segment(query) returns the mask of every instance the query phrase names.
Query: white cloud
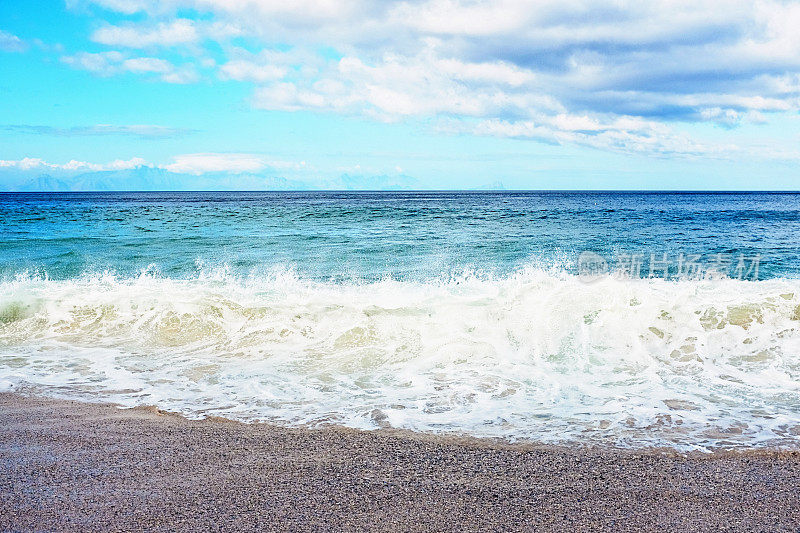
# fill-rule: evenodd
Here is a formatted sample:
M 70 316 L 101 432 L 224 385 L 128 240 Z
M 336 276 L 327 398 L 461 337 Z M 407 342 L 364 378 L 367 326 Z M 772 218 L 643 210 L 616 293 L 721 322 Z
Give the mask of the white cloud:
M 242 173 L 258 172 L 267 169 L 289 169 L 298 170 L 306 167 L 305 161 L 298 163 L 271 159 L 259 154 L 241 153 L 193 153 L 173 156 L 173 162 L 158 166 L 172 172 L 198 175 L 211 172 Z
M 157 73 L 164 74 L 172 71 L 173 69 L 172 65 L 168 62 L 162 59 L 147 57 L 142 57 L 138 58 L 126 59 L 121 64 L 121 68 L 126 71 L 136 73 Z
M 661 124 L 642 122 L 631 119 L 627 119 L 631 124 L 610 123 L 602 124 L 592 120 L 587 121 L 586 117 L 560 116 L 543 122 L 527 121 L 510 122 L 499 120 L 486 120 L 473 124 L 449 124 L 452 131 L 468 132 L 480 135 L 537 139 L 544 142 L 575 144 L 606 150 L 635 154 L 661 155 L 670 156 L 677 154 L 689 157 L 699 156 L 715 158 L 730 158 L 741 150 L 733 145 L 706 144 L 698 142 L 684 135 L 677 134 Z
M 27 43 L 15 35 L 2 30 L 0 30 L 0 50 L 8 52 L 24 52 L 28 47 Z
M 219 69 L 221 79 L 243 81 L 264 82 L 281 79 L 288 73 L 285 67 L 267 64 L 259 64 L 244 60 L 234 60 L 221 65 Z
M 45 166 L 46 164 L 43 160 L 36 158 L 25 158 L 20 160 L 0 160 L 0 167 L 11 167 L 18 168 L 23 170 L 27 170 L 33 168 L 41 166 Z
M 743 146 L 732 143 L 702 142 L 661 123 L 632 117 L 617 118 L 607 122 L 598 122 L 594 119 L 584 123 L 585 117 L 561 117 L 555 119 L 544 117 L 541 121 L 525 120 L 513 122 L 493 119 L 476 121 L 446 120 L 439 123 L 438 130 L 449 133 L 467 133 L 476 135 L 536 140 L 547 143 L 580 145 L 602 150 L 659 157 L 671 157 L 678 155 L 689 158 L 735 160 L 744 157 L 753 160 L 776 160 L 795 163 L 800 161 L 800 150 L 767 144 Z
M 329 65 L 314 78 L 268 84 L 255 92 L 254 102 L 257 108 L 291 110 L 312 108 L 322 110 L 361 113 L 388 120 L 404 116 L 428 116 L 441 114 L 465 116 L 489 116 L 508 113 L 526 115 L 531 108 L 554 110 L 562 109 L 557 101 L 538 92 L 534 84 L 535 77 L 531 71 L 502 64 L 492 64 L 439 59 L 429 53 L 410 58 L 393 55 L 385 58 L 377 65 L 368 65 L 360 59 L 348 56 Z M 519 91 L 524 84 L 529 90 Z
M 228 57 L 216 67 L 220 79 L 258 83 L 252 101 L 257 108 L 285 110 L 314 110 L 398 120 L 408 117 L 477 120 L 487 134 L 518 130 L 526 137 L 599 146 L 610 150 L 660 153 L 672 149 L 688 155 L 728 149 L 685 139 L 677 130 L 681 121 L 703 121 L 727 127 L 769 121 L 769 114 L 800 111 L 800 3 L 781 0 L 524 0 L 421 0 L 373 2 L 365 0 L 157 0 L 94 0 L 100 5 L 126 14 L 139 13 L 137 24 L 103 27 L 92 38 L 110 46 L 132 48 L 196 45 L 215 40 Z M 167 66 L 140 58 L 76 57 L 72 63 L 104 75 L 133 70 L 174 82 L 189 82 L 198 78 L 190 67 L 166 71 Z M 265 47 L 253 54 L 231 45 L 231 36 L 242 36 Z M 660 124 L 645 134 L 631 124 L 636 120 Z M 193 10 L 201 14 L 195 22 L 177 15 Z M 291 49 L 287 52 L 273 51 L 279 44 Z
M 123 60 L 123 56 L 120 52 L 110 51 L 112 52 L 93 53 L 81 52 L 72 56 L 62 56 L 61 61 L 68 65 L 95 73 L 99 75 L 110 75 L 119 70 L 116 65 Z
M 144 159 L 138 158 L 134 158 L 127 160 L 115 160 L 109 163 L 104 164 L 100 164 L 74 160 L 62 164 L 50 163 L 38 158 L 26 158 L 19 160 L 0 160 L 0 167 L 11 168 L 16 168 L 22 170 L 33 170 L 37 169 L 50 170 L 85 171 L 98 171 L 131 169 L 146 165 L 147 163 Z
M 74 55 L 61 57 L 62 62 L 75 68 L 89 71 L 100 76 L 110 76 L 122 73 L 146 74 L 157 74 L 162 81 L 169 83 L 191 83 L 198 79 L 197 73 L 191 64 L 176 66 L 164 59 L 152 57 L 130 57 L 118 51 L 109 51 L 96 53 L 80 52 Z
M 267 168 L 267 162 L 260 157 L 252 154 L 222 153 L 197 153 L 174 156 L 174 162 L 162 167 L 172 172 L 194 174 L 198 175 L 208 172 L 254 172 Z
M 712 107 L 714 108 L 705 108 L 700 110 L 700 115 L 703 120 L 716 123 L 721 126 L 731 128 L 737 126 L 743 122 L 747 122 L 757 124 L 761 124 L 767 122 L 763 114 L 756 110 L 752 109 L 749 111 L 743 112 L 728 108 Z
M 179 84 L 186 84 L 196 82 L 199 78 L 195 70 L 189 66 L 185 66 L 165 73 L 161 76 L 161 80 L 168 83 Z
M 39 158 L 25 158 L 18 160 L 0 160 L 0 168 L 13 168 L 25 171 L 33 170 L 92 171 L 127 170 L 145 166 L 163 169 L 173 173 L 199 175 L 216 172 L 222 172 L 232 174 L 253 173 L 269 169 L 274 170 L 302 170 L 309 169 L 305 161 L 296 162 L 273 159 L 260 154 L 240 153 L 211 153 L 202 153 L 180 154 L 173 157 L 171 162 L 164 164 L 156 164 L 137 157 L 126 160 L 115 160 L 108 163 L 96 163 L 74 160 L 63 163 L 51 163 Z
M 195 43 L 199 38 L 194 22 L 186 19 L 178 19 L 168 23 L 160 23 L 152 27 L 144 26 L 106 26 L 95 31 L 91 37 L 93 41 L 110 46 L 134 48 L 144 48 L 156 46 L 172 46 Z

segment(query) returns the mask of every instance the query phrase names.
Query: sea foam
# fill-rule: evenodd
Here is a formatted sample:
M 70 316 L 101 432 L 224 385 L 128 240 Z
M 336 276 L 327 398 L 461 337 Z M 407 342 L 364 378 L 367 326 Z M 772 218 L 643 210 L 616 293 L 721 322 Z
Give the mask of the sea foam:
M 800 436 L 800 280 L 743 281 L 728 279 L 681 280 L 600 278 L 591 282 L 558 270 L 529 268 L 504 277 L 466 275 L 428 281 L 316 282 L 301 279 L 288 269 L 242 279 L 223 272 L 179 280 L 148 274 L 126 279 L 106 274 L 61 281 L 23 275 L 0 283 L 0 382 L 2 388 L 59 397 L 115 402 L 124 406 L 153 405 L 197 418 L 212 414 L 242 420 L 309 426 L 337 424 L 366 429 L 389 427 L 552 442 L 605 443 L 626 446 L 671 446 L 683 450 L 743 446 L 796 446 Z

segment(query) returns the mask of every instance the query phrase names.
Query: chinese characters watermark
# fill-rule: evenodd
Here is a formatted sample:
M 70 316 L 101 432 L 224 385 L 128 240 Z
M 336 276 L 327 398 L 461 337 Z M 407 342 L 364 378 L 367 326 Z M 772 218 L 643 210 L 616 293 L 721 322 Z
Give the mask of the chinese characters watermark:
M 583 251 L 578 258 L 578 275 L 585 281 L 593 281 L 607 275 L 625 279 L 656 278 L 679 280 L 684 279 L 731 278 L 741 280 L 758 280 L 760 263 L 762 258 L 761 254 L 746 255 L 742 253 L 738 254 L 727 254 L 719 253 L 706 255 L 680 252 L 643 253 L 639 252 L 619 252 L 608 258 L 591 251 Z

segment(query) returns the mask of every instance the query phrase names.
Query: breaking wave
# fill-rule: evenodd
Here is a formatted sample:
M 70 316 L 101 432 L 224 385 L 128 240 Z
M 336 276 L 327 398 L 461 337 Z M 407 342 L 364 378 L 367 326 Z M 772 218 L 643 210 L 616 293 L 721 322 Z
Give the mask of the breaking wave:
M 261 276 L 237 277 L 224 271 L 182 280 L 148 274 L 126 279 L 109 274 L 59 280 L 23 275 L 0 282 L 0 389 L 96 401 L 111 401 L 125 406 L 154 405 L 192 417 L 215 416 L 307 426 L 338 424 L 359 428 L 392 427 L 551 442 L 594 442 L 630 446 L 669 446 L 684 449 L 748 446 L 793 446 L 800 442 L 800 280 L 743 281 L 728 279 L 682 280 L 600 278 L 592 283 L 558 270 L 529 268 L 501 278 L 471 274 L 430 281 L 318 282 L 301 279 L 288 269 Z

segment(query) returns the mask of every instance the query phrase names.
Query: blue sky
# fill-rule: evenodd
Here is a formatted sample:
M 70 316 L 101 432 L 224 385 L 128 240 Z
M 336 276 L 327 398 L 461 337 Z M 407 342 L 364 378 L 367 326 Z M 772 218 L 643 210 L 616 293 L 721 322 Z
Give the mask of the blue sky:
M 80 0 L 32 2 L 5 0 L 0 8 L 0 189 L 12 189 L 45 173 L 68 181 L 89 172 L 110 183 L 152 167 L 175 174 L 185 188 L 213 188 L 216 179 L 243 176 L 275 176 L 301 187 L 346 187 L 476 188 L 501 185 L 510 189 L 800 189 L 800 3 L 779 1 L 518 1 L 415 0 L 406 2 L 229 0 Z

